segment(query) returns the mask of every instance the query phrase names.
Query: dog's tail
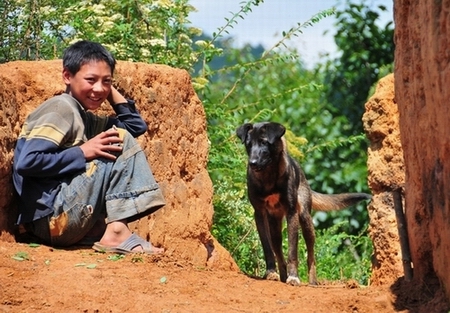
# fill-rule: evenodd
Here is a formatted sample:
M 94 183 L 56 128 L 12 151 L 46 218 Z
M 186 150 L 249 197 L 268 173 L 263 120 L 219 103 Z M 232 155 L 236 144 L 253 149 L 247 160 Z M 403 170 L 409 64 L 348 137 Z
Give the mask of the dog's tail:
M 371 199 L 371 195 L 364 193 L 353 193 L 331 194 L 322 194 L 311 190 L 312 196 L 312 209 L 319 211 L 327 211 L 340 210 L 355 204 L 363 200 L 367 200 Z

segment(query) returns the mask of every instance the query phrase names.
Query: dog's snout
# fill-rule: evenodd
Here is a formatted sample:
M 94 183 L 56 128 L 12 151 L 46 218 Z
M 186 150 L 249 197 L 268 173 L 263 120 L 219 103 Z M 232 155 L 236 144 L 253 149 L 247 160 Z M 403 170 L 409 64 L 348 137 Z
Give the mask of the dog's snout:
M 263 169 L 271 162 L 271 158 L 267 156 L 267 154 L 260 151 L 258 152 L 260 153 L 255 153 L 251 154 L 251 156 L 248 161 L 248 164 L 251 169 L 255 171 L 259 171 Z

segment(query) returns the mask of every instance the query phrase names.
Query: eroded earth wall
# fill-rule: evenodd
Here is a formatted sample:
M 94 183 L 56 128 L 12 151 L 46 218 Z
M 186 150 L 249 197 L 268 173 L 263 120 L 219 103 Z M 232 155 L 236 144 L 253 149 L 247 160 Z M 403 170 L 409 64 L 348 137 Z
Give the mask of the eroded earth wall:
M 125 96 L 135 100 L 139 111 L 148 125 L 148 132 L 139 138 L 139 142 L 145 151 L 154 174 L 162 189 L 167 202 L 166 206 L 150 216 L 133 223 L 132 228 L 142 236 L 150 238 L 153 244 L 164 247 L 169 254 L 174 253 L 200 267 L 217 267 L 229 269 L 237 269 L 236 264 L 229 254 L 215 239 L 210 232 L 213 214 L 212 200 L 213 186 L 207 171 L 208 144 L 205 115 L 202 104 L 192 87 L 190 76 L 186 71 L 172 68 L 168 66 L 126 62 L 119 62 L 115 76 L 115 85 Z M 61 75 L 62 65 L 61 59 L 52 61 L 13 62 L 0 65 L 0 192 L 0 240 L 14 240 L 13 235 L 17 209 L 15 205 L 11 180 L 12 155 L 15 143 L 22 124 L 28 113 L 49 97 L 64 92 L 64 86 Z M 98 113 L 112 114 L 113 112 L 106 103 Z
M 369 234 L 372 240 L 374 249 L 372 261 L 372 268 L 371 285 L 388 285 L 393 283 L 404 274 L 398 227 L 394 203 L 394 193 L 398 191 L 401 200 L 404 182 L 404 168 L 403 153 L 400 138 L 398 108 L 394 98 L 394 75 L 390 74 L 378 81 L 374 95 L 365 103 L 365 112 L 363 116 L 363 122 L 365 131 L 370 143 L 368 150 L 368 183 L 373 196 L 368 208 L 370 221 L 369 228 Z
M 395 98 L 399 107 L 400 129 L 405 165 L 405 204 L 411 254 L 414 267 L 414 280 L 418 282 L 426 281 L 427 277 L 437 275 L 449 299 L 450 296 L 450 130 L 450 0 L 435 1 L 419 0 L 412 2 L 408 0 L 395 0 L 394 4 L 395 26 Z

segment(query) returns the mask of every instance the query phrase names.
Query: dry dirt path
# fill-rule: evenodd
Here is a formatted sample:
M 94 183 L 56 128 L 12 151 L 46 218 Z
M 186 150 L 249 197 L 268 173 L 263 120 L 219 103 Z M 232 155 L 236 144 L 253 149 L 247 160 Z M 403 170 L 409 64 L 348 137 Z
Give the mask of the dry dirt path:
M 375 312 L 379 313 L 394 312 L 394 298 L 388 289 L 369 287 L 360 287 L 354 284 L 329 284 L 314 288 L 307 286 L 293 287 L 281 283 L 252 278 L 241 273 L 195 268 L 177 255 L 151 256 L 128 255 L 122 258 L 112 255 L 96 253 L 89 249 L 59 250 L 44 246 L 32 247 L 26 244 L 1 242 L 0 247 L 0 312 L 182 312 L 204 313 L 215 312 Z

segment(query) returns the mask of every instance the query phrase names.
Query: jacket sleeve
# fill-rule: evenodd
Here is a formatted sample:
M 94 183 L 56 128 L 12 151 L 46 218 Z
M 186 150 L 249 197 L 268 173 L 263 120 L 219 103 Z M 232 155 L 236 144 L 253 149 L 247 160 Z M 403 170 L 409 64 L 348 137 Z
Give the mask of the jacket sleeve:
M 85 170 L 86 166 L 86 163 L 84 155 L 80 147 L 76 146 L 65 149 L 61 149 L 51 141 L 37 138 L 26 140 L 22 138 L 22 142 L 18 142 L 19 151 L 17 151 L 18 157 L 14 164 L 15 170 L 20 176 L 37 177 L 57 177 Z
M 135 106 L 135 101 L 131 100 L 127 100 L 127 103 L 116 104 L 112 106 L 117 116 L 110 118 L 107 124 L 107 130 L 114 125 L 118 127 L 126 129 L 133 137 L 137 137 L 145 133 L 148 128 L 146 122 L 142 118 Z

